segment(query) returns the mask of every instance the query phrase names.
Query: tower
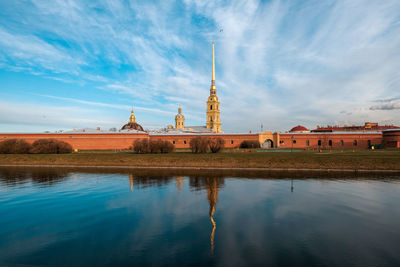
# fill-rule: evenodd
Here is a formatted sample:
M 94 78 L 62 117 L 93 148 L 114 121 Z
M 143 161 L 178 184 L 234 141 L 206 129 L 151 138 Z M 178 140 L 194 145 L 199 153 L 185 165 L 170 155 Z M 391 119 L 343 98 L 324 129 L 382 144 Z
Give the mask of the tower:
M 213 40 L 212 49 L 212 77 L 210 91 L 210 96 L 208 97 L 207 104 L 207 113 L 206 126 L 208 129 L 212 129 L 212 131 L 218 133 L 222 133 L 221 126 L 220 114 L 219 105 L 220 104 L 218 98 L 216 94 L 215 77 L 215 69 L 214 48 L 214 42 Z
M 182 109 L 180 108 L 178 108 L 178 113 L 175 117 L 175 128 L 178 129 L 183 129 L 184 127 L 184 115 L 182 115 Z
M 135 118 L 134 111 L 132 107 L 130 118 L 129 121 L 131 123 L 136 123 Z
M 128 123 L 122 126 L 121 130 L 131 130 L 144 131 L 142 126 L 137 123 L 136 124 L 136 119 L 135 117 L 133 108 L 132 107 L 130 118 Z

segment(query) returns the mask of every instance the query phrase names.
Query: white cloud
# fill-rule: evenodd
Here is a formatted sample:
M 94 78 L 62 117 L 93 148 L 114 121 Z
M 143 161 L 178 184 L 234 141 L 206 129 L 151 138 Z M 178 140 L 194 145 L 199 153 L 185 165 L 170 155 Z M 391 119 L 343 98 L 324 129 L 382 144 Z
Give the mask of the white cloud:
M 112 108 L 119 106 L 117 98 L 123 94 L 149 114 L 164 111 L 166 116 L 174 114 L 177 106 L 181 105 L 187 118 L 196 124 L 205 124 L 205 104 L 210 84 L 211 40 L 216 39 L 216 82 L 221 104 L 223 129 L 229 131 L 257 130 L 262 122 L 264 129 L 286 130 L 297 124 L 304 124 L 310 128 L 323 124 L 342 123 L 359 124 L 366 120 L 400 124 L 398 102 L 370 104 L 377 99 L 387 99 L 397 96 L 400 85 L 400 29 L 399 18 L 400 2 L 395 0 L 381 1 L 376 0 L 302 1 L 230 1 L 224 2 L 184 1 L 183 6 L 166 1 L 155 3 L 130 1 L 128 5 L 120 1 L 80 2 L 82 1 L 34 1 L 28 17 L 22 5 L 13 2 L 24 21 L 16 26 L 0 19 L 0 68 L 29 72 L 60 80 L 89 84 L 100 89 L 99 93 L 114 97 L 109 104 L 93 102 L 97 107 Z M 154 117 L 151 124 L 166 125 L 165 117 Z M 69 78 L 59 77 L 59 73 L 68 73 Z M 74 101 L 84 106 L 88 103 Z M 58 44 L 54 39 L 63 41 Z

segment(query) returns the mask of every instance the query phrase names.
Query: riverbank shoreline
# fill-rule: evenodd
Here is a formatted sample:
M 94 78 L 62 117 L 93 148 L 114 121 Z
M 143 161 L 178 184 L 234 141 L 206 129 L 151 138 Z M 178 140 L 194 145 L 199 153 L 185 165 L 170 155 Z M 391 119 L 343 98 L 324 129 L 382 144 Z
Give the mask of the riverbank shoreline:
M 227 170 L 296 171 L 323 171 L 327 172 L 338 171 L 352 172 L 356 171 L 363 172 L 395 172 L 400 171 L 400 150 L 378 151 L 366 151 L 322 153 L 314 152 L 281 153 L 277 152 L 271 153 L 245 153 L 237 152 L 233 153 L 199 154 L 185 153 L 179 152 L 167 154 L 136 154 L 127 152 L 111 153 L 97 153 L 47 154 L 0 154 L 0 166 L 30 166 L 61 167 L 63 166 L 103 168 L 125 168 L 136 169 L 140 168 L 155 169 L 206 169 L 211 170 L 216 169 Z
M 163 166 L 159 167 L 143 166 L 135 166 L 113 165 L 48 165 L 23 165 L 19 164 L 15 165 L 9 164 L 0 164 L 0 168 L 3 167 L 10 167 L 14 168 L 18 167 L 25 168 L 64 168 L 71 169 L 69 168 L 78 169 L 113 169 L 122 170 L 120 169 L 129 170 L 172 170 L 170 171 L 179 170 L 188 170 L 217 171 L 244 171 L 279 172 L 336 172 L 359 173 L 387 173 L 400 174 L 400 170 L 390 169 L 320 169 L 290 168 L 247 168 L 243 167 L 239 168 L 231 167 L 232 168 L 222 167 L 169 167 Z

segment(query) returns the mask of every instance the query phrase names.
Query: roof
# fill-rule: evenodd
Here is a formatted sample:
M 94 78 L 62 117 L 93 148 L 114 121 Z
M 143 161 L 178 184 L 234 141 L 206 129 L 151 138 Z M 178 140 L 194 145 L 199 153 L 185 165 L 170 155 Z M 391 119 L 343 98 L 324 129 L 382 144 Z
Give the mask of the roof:
M 123 126 L 122 126 L 121 130 L 131 130 L 144 131 L 142 126 L 135 122 L 130 122 L 128 123 Z
M 385 129 L 387 130 L 383 130 L 383 132 L 400 132 L 400 129 Z
M 303 131 L 309 131 L 307 128 L 301 125 L 300 125 L 293 127 L 290 131 L 290 132 Z
M 356 134 L 360 135 L 367 134 L 382 134 L 382 132 L 380 131 L 336 131 L 334 132 L 309 132 L 303 133 L 299 132 L 285 133 L 279 133 L 282 135 L 333 135 L 350 134 Z
M 348 131 L 381 131 L 391 129 L 400 129 L 400 127 L 399 126 L 389 125 L 384 125 L 372 124 L 371 126 L 367 127 L 366 125 L 362 126 L 358 126 L 354 125 L 350 126 L 327 126 L 325 127 L 317 126 L 317 128 L 312 130 L 314 132 L 329 132 Z

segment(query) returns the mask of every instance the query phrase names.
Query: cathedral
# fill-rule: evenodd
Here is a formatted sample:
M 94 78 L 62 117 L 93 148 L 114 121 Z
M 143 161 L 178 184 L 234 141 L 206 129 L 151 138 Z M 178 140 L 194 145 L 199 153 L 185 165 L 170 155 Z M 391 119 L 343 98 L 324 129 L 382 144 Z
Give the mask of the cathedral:
M 206 126 L 189 126 L 185 127 L 185 117 L 182 113 L 182 109 L 180 106 L 178 109 L 178 113 L 175 117 L 175 127 L 169 124 L 165 130 L 168 132 L 174 132 L 197 133 L 222 133 L 220 115 L 220 103 L 217 95 L 217 91 L 215 83 L 215 61 L 214 40 L 212 46 L 212 73 L 210 90 L 210 94 L 207 100 L 206 105 L 207 105 L 206 112 Z M 142 126 L 136 122 L 136 121 L 133 109 L 132 109 L 130 118 L 128 123 L 122 126 L 121 130 L 136 131 L 144 131 Z M 154 132 L 159 132 L 157 131 L 151 131 Z
M 186 126 L 185 117 L 182 112 L 182 108 L 178 107 L 178 113 L 175 117 L 175 125 L 169 125 L 165 129 L 145 131 L 141 125 L 137 123 L 133 108 L 128 122 L 119 130 L 115 129 L 105 130 L 88 128 L 70 131 L 63 131 L 52 133 L 0 133 L 0 140 L 21 138 L 30 142 L 45 138 L 54 138 L 68 143 L 76 150 L 91 150 L 95 149 L 104 150 L 122 150 L 131 149 L 134 141 L 140 139 L 160 140 L 171 142 L 175 148 L 184 149 L 190 148 L 190 142 L 193 138 L 200 137 L 204 135 L 210 138 L 222 138 L 225 142 L 225 148 L 240 148 L 243 141 L 256 141 L 264 148 L 296 149 L 329 149 L 333 148 L 342 149 L 372 149 L 381 147 L 394 148 L 400 148 L 400 127 L 391 125 L 382 126 L 375 123 L 367 123 L 363 126 L 346 126 L 342 127 L 336 126 L 318 127 L 312 131 L 300 125 L 286 132 L 277 132 L 267 131 L 256 133 L 223 133 L 221 128 L 220 107 L 215 81 L 215 64 L 214 41 L 212 47 L 212 67 L 210 93 L 206 102 L 206 122 L 204 126 Z M 210 190 L 210 218 L 214 228 L 213 217 L 216 202 L 215 193 Z M 210 240 L 213 242 L 213 232 Z
M 191 126 L 185 127 L 185 118 L 180 107 L 178 110 L 178 114 L 175 117 L 175 129 L 171 125 L 166 128 L 170 131 L 173 130 L 177 130 L 187 132 L 208 133 L 206 132 L 213 133 L 222 133 L 220 115 L 220 103 L 218 98 L 217 93 L 215 82 L 215 63 L 214 40 L 212 46 L 212 76 L 210 90 L 210 95 L 207 100 L 206 119 L 206 126 Z

